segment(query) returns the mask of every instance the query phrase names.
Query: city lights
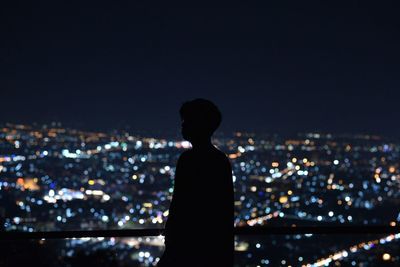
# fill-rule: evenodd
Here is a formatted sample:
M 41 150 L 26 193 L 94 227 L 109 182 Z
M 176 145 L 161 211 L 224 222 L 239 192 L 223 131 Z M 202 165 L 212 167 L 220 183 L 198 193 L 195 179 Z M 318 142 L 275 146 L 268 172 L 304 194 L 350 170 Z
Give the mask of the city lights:
M 163 228 L 169 214 L 168 210 L 172 195 L 176 162 L 180 154 L 191 147 L 187 141 L 136 136 L 125 132 L 111 134 L 87 132 L 68 129 L 9 125 L 0 129 L 0 138 L 5 141 L 0 143 L 0 195 L 7 194 L 9 201 L 6 210 L 5 231 L 55 231 L 77 229 L 108 229 Z M 338 225 L 399 225 L 400 213 L 392 209 L 385 209 L 385 204 L 394 207 L 400 197 L 399 189 L 400 183 L 400 143 L 391 143 L 386 147 L 386 141 L 365 136 L 346 136 L 335 139 L 335 136 L 312 133 L 285 140 L 281 138 L 260 138 L 237 132 L 234 136 L 220 136 L 214 140 L 215 144 L 230 157 L 235 187 L 235 226 L 240 226 L 333 224 Z M 310 258 L 302 248 L 294 246 L 286 258 L 272 259 L 258 253 L 270 248 L 258 239 L 249 246 L 249 241 L 243 240 L 237 243 L 235 251 L 244 253 L 255 262 L 254 266 L 279 265 L 284 261 L 287 266 L 326 266 L 338 261 L 362 261 L 361 253 L 371 252 L 377 247 L 388 248 L 398 241 L 398 234 L 342 248 L 328 256 L 317 253 L 318 258 Z M 100 239 L 71 240 L 75 246 L 84 246 L 91 242 L 100 242 L 109 247 L 117 242 L 140 247 L 145 243 L 154 246 L 144 248 L 133 257 L 143 263 L 157 263 L 157 249 L 163 245 L 161 241 L 130 240 L 125 242 L 105 238 Z M 390 261 L 398 259 L 389 249 L 379 255 L 379 260 Z M 292 239 L 307 242 L 318 241 L 318 235 L 300 235 Z M 199 219 L 207 221 L 207 214 L 199 214 Z M 279 238 L 271 236 L 271 243 Z M 373 216 L 375 211 L 379 211 L 380 216 Z

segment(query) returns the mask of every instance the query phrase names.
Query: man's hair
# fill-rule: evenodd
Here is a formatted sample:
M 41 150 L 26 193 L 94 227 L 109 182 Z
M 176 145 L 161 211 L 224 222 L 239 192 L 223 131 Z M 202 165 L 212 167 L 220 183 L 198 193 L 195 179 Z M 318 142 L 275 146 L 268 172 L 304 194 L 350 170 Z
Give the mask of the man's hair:
M 216 105 L 210 101 L 205 99 L 194 99 L 194 100 L 186 102 L 182 105 L 179 111 L 182 119 L 190 121 L 197 123 L 199 127 L 203 128 L 211 136 L 219 126 L 222 120 L 222 116 L 220 111 Z

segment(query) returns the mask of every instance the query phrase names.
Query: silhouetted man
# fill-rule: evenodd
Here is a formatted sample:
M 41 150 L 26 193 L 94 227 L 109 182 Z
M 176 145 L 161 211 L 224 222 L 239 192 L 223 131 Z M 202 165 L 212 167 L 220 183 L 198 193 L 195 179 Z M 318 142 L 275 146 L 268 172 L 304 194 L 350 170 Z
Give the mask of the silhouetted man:
M 210 101 L 202 99 L 197 99 L 183 104 L 180 110 L 182 122 L 182 132 L 183 138 L 191 142 L 193 148 L 182 153 L 177 163 L 174 186 L 174 192 L 165 229 L 165 241 L 166 249 L 160 261 L 158 266 L 185 266 L 190 267 L 199 266 L 203 267 L 218 266 L 227 266 L 232 267 L 233 263 L 234 238 L 233 231 L 234 218 L 233 193 L 233 186 L 231 166 L 227 156 L 211 144 L 211 136 L 221 123 L 221 114 L 217 107 Z

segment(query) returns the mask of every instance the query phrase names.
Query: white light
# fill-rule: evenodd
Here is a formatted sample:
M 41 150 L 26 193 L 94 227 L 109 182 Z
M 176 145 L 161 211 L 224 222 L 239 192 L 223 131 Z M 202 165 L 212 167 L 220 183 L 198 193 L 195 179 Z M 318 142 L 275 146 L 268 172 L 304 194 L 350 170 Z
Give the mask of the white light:
M 104 194 L 103 191 L 99 190 L 92 190 L 92 195 L 99 196 Z
M 191 145 L 189 141 L 184 141 L 181 143 L 182 147 L 186 149 L 191 147 Z
M 338 165 L 339 163 L 339 161 L 337 160 L 335 160 L 333 161 L 334 165 Z
M 14 217 L 13 221 L 14 221 L 15 224 L 19 224 L 21 222 L 21 218 L 19 217 Z
M 49 195 L 50 197 L 54 197 L 55 195 L 55 191 L 51 189 L 50 191 L 49 189 Z

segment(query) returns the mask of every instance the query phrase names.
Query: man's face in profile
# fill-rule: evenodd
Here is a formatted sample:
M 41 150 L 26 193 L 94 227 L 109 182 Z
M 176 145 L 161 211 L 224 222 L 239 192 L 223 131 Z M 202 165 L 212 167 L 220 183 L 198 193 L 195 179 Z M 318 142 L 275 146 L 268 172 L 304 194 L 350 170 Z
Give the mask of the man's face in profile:
M 189 124 L 187 120 L 182 119 L 181 122 L 181 132 L 182 136 L 185 140 L 190 141 L 191 138 L 189 137 L 191 136 L 190 132 L 191 132 Z

